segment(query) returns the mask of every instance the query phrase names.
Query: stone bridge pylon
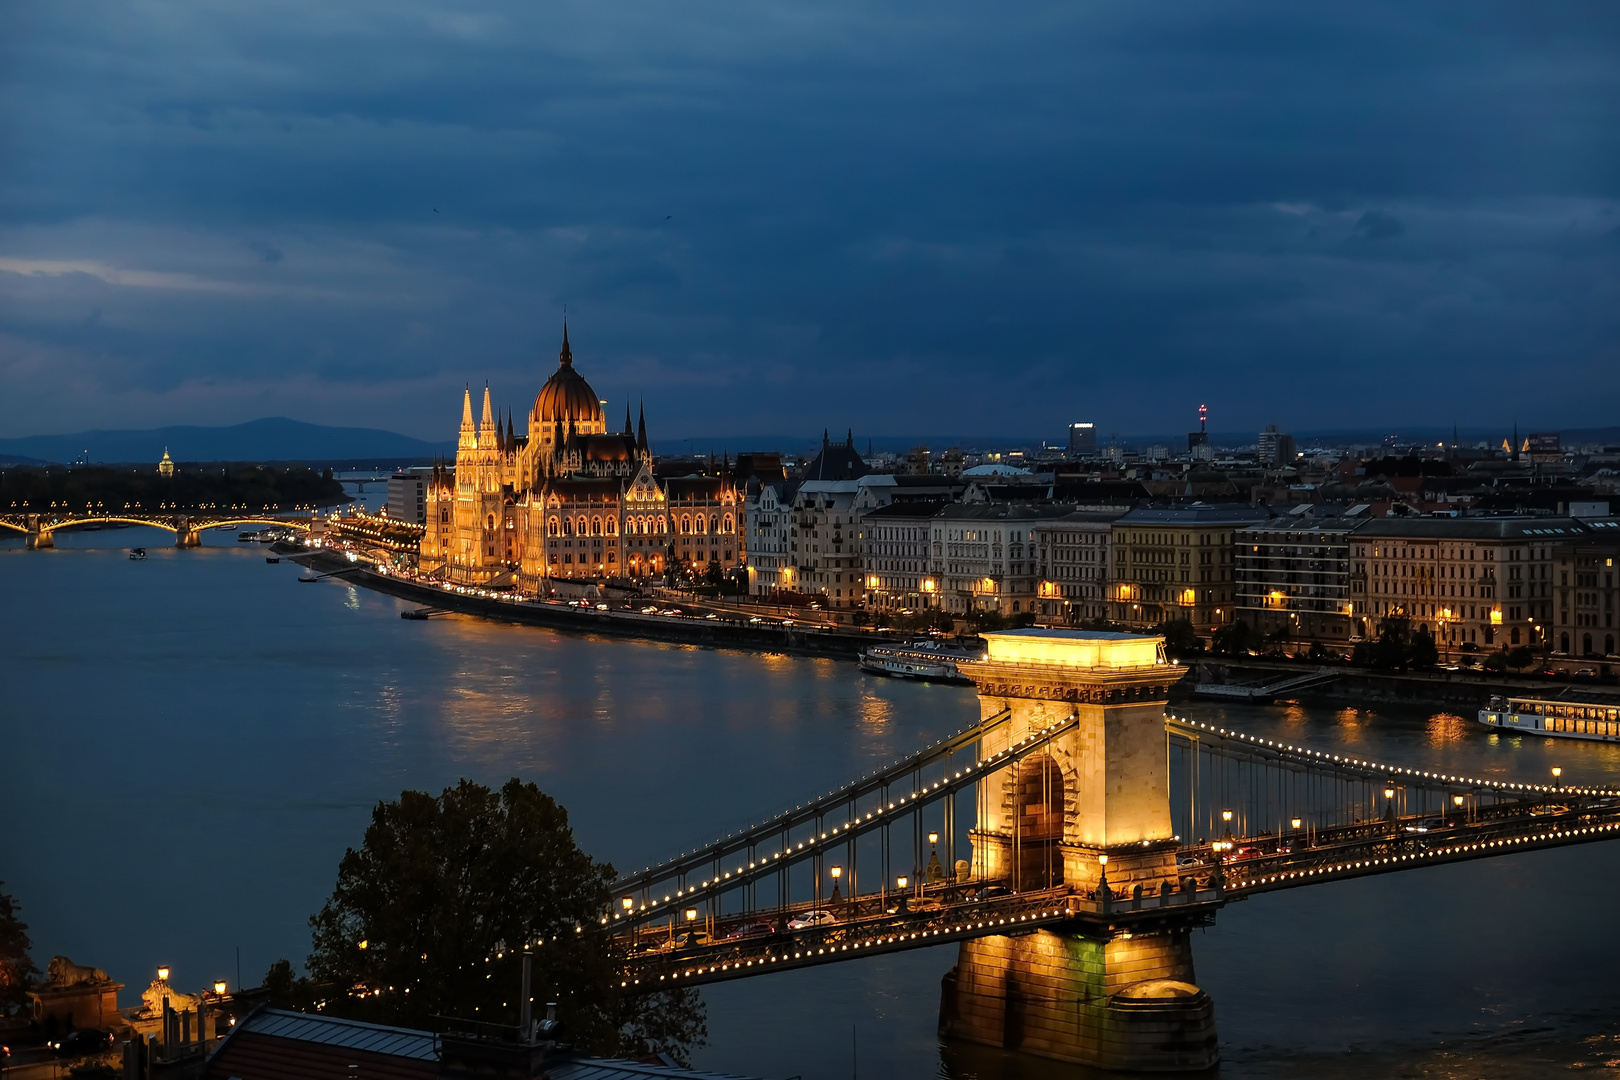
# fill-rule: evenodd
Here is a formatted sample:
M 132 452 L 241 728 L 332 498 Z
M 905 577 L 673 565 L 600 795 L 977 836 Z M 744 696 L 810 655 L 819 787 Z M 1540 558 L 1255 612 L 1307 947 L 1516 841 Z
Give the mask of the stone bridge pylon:
M 1080 723 L 1053 737 L 1044 752 L 1028 755 L 981 781 L 973 843 L 974 879 L 1004 879 L 1022 891 L 1065 885 L 1082 893 L 1155 894 L 1177 879 L 1177 848 L 1170 812 L 1169 756 L 1164 717 L 1169 688 L 1184 672 L 1165 661 L 1159 637 L 1101 632 L 1038 629 L 986 635 L 989 649 L 982 659 L 957 665 L 977 685 L 983 718 L 1012 711 L 983 747 L 986 755 L 1075 715 Z M 1219 1060 L 1211 999 L 1196 987 L 1189 931 L 1210 915 L 1170 911 L 1156 925 L 1116 929 L 1105 922 L 963 941 L 957 966 L 944 978 L 940 1030 L 946 1036 L 1097 1067 L 1141 1071 L 1202 1071 Z

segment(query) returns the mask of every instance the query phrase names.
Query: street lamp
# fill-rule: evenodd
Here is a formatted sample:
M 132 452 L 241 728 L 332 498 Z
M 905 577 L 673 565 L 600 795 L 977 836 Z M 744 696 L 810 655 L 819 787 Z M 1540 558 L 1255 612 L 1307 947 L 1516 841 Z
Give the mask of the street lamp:
M 928 832 L 928 839 L 930 846 L 930 858 L 926 873 L 926 880 L 931 883 L 937 883 L 944 880 L 945 874 L 937 856 L 937 845 L 940 835 L 936 832 Z
M 216 996 L 224 996 L 227 989 L 227 984 L 225 980 L 216 980 L 213 985 L 213 990 Z
M 829 902 L 835 905 L 840 903 L 842 899 L 839 886 L 843 869 L 841 865 L 834 865 L 830 867 L 830 873 L 833 879 L 833 888 Z
M 898 898 L 896 910 L 897 913 L 904 913 L 908 911 L 906 891 L 909 885 L 909 877 L 905 875 L 899 875 L 896 879 Z
M 157 977 L 159 982 L 167 982 L 170 976 L 170 967 L 166 965 L 162 965 L 157 968 Z

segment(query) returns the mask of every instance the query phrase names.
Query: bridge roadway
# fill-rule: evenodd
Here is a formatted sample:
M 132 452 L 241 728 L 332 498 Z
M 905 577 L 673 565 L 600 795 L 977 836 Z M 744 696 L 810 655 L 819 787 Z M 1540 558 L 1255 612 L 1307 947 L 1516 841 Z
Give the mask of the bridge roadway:
M 1134 930 L 1173 918 L 1179 926 L 1211 922 L 1220 906 L 1262 893 L 1403 870 L 1620 837 L 1620 796 L 1574 796 L 1561 803 L 1530 802 L 1494 807 L 1471 819 L 1435 824 L 1423 815 L 1410 815 L 1318 833 L 1309 846 L 1286 842 L 1273 835 L 1234 839 L 1236 850 L 1261 850 L 1262 854 L 1226 861 L 1209 845 L 1185 846 L 1178 857 L 1180 882 L 1163 881 L 1159 892 L 1135 890 L 1129 896 L 1100 890 L 1085 893 L 1063 886 L 974 901 L 970 896 L 987 882 L 928 884 L 907 894 L 907 911 L 897 911 L 895 894 L 835 902 L 820 900 L 757 910 L 727 917 L 716 924 L 718 934 L 770 923 L 775 933 L 732 937 L 676 948 L 669 922 L 630 934 L 623 985 L 653 989 L 716 982 L 995 935 L 1015 936 L 1046 928 Z M 788 921 L 811 910 L 829 910 L 841 918 L 834 924 L 787 930 Z M 679 919 L 672 905 L 662 911 Z
M 0 527 L 28 535 L 32 545 L 38 537 L 49 537 L 54 531 L 89 525 L 119 524 L 156 527 L 175 534 L 181 541 L 208 529 L 235 528 L 248 524 L 285 527 L 308 532 L 311 514 L 300 512 L 295 518 L 240 511 L 208 513 L 174 511 L 156 512 L 74 514 L 69 512 L 21 513 L 0 514 Z M 36 546 L 49 546 L 48 540 Z

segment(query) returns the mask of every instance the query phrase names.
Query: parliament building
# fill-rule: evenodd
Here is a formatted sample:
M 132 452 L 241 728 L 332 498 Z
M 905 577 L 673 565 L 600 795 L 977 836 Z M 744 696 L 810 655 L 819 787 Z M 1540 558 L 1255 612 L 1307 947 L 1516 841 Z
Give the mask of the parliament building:
M 426 519 L 419 560 L 420 571 L 453 582 L 517 587 L 529 594 L 546 595 L 549 578 L 644 580 L 665 575 L 671 559 L 689 562 L 694 571 L 727 570 L 745 563 L 739 495 L 728 474 L 660 477 L 646 435 L 645 408 L 633 430 L 628 404 L 622 431 L 609 432 L 601 399 L 575 367 L 565 324 L 558 368 L 542 386 L 527 417 L 527 433 L 518 435 L 509 412 L 503 427 L 485 387 L 480 420 L 475 423 L 470 389 L 465 393 L 454 467 L 436 466 L 426 490 Z

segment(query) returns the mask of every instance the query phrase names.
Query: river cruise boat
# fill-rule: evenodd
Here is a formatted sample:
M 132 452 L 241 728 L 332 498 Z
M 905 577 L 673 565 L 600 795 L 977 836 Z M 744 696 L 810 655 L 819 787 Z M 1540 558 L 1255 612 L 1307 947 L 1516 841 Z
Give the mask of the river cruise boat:
M 1503 730 L 1555 737 L 1614 742 L 1620 742 L 1620 702 L 1606 702 L 1493 696 L 1487 708 L 1480 710 L 1478 718 L 1482 724 Z
M 960 673 L 955 665 L 957 661 L 974 659 L 973 655 L 963 650 L 925 639 L 902 645 L 875 645 L 858 653 L 861 670 L 873 673 L 914 680 L 965 684 L 971 681 Z

